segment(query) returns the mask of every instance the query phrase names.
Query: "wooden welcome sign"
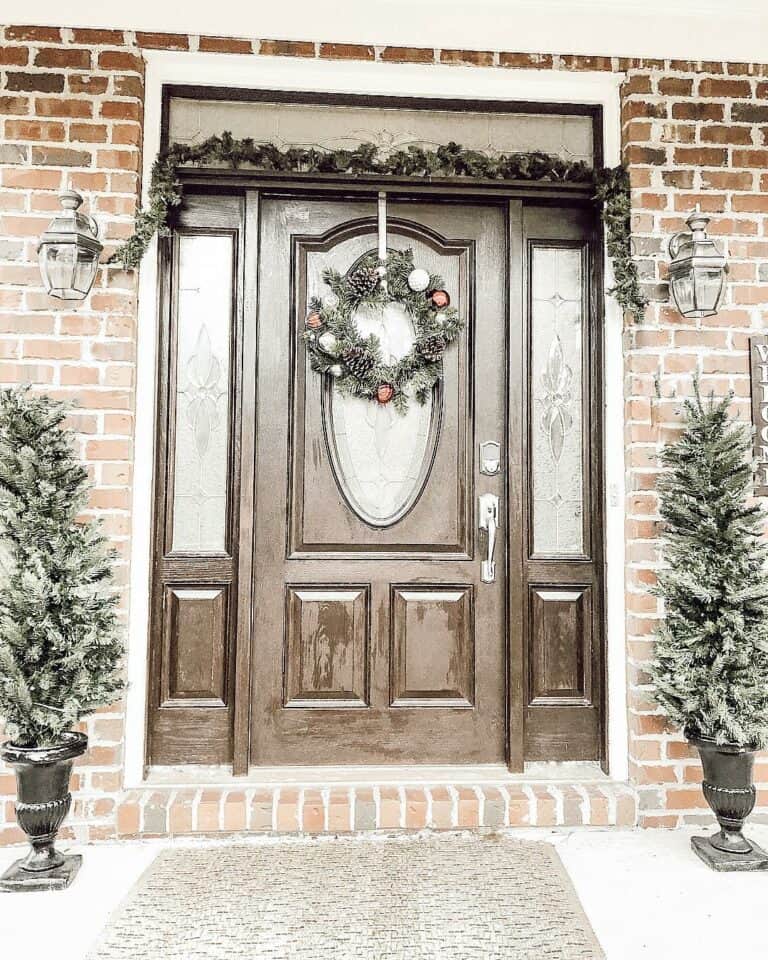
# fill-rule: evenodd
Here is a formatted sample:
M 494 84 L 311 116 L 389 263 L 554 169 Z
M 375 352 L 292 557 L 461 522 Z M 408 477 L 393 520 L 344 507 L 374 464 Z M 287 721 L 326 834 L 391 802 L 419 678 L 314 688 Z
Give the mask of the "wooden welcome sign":
M 768 335 L 764 334 L 750 337 L 750 358 L 752 417 L 754 428 L 754 456 L 756 460 L 754 482 L 754 496 L 768 496 Z

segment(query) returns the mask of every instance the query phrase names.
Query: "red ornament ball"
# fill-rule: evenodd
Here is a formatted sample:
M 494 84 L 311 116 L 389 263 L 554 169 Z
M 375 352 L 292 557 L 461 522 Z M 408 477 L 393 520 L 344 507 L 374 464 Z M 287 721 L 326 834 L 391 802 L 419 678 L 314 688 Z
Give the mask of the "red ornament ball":
M 442 309 L 450 305 L 450 297 L 447 291 L 443 290 L 434 290 L 429 292 L 428 296 L 433 306 L 438 309 Z
M 387 383 L 382 383 L 377 387 L 376 394 L 376 399 L 379 404 L 384 405 L 390 402 L 394 395 L 394 389 L 392 385 Z
M 305 322 L 307 327 L 314 330 L 319 329 L 323 325 L 323 321 L 319 313 L 315 312 L 309 314 Z

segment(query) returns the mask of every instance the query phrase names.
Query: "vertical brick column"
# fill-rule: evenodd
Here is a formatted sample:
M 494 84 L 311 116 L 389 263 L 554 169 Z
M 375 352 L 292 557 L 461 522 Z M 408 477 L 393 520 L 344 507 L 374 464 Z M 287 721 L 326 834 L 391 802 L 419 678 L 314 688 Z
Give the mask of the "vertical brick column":
M 97 219 L 105 245 L 104 262 L 119 240 L 130 234 L 139 186 L 144 61 L 134 43 L 120 31 L 8 26 L 0 31 L 0 382 L 4 385 L 27 382 L 53 396 L 78 402 L 73 421 L 80 453 L 95 484 L 88 513 L 100 518 L 120 557 L 116 575 L 125 601 L 131 492 L 135 364 L 135 275 L 107 265 L 100 268 L 91 295 L 82 303 L 68 303 L 48 297 L 41 286 L 36 249 L 40 235 L 59 206 L 58 193 L 70 187 L 84 195 L 84 210 Z M 68 830 L 80 839 L 114 835 L 122 753 L 122 709 L 118 702 L 85 722 L 92 748 L 78 767 L 74 807 Z M 0 844 L 18 839 L 10 801 L 0 805 Z M 0 793 L 10 796 L 16 792 L 11 775 L 0 770 Z
M 625 332 L 625 368 L 627 476 L 627 633 L 629 677 L 631 775 L 639 787 L 641 822 L 647 825 L 673 825 L 710 818 L 697 783 L 701 776 L 698 760 L 677 731 L 669 729 L 651 699 L 645 663 L 652 651 L 653 633 L 661 613 L 658 602 L 646 590 L 655 582 L 659 559 L 659 523 L 656 484 L 661 446 L 679 431 L 681 398 L 690 394 L 692 377 L 698 372 L 703 390 L 721 395 L 734 390 L 734 410 L 749 419 L 748 336 L 763 330 L 768 299 L 768 113 L 766 67 L 761 65 L 632 60 L 622 91 L 623 156 L 629 165 L 632 189 L 634 243 L 644 287 L 652 301 L 642 323 L 628 323 Z M 709 230 L 729 258 L 730 269 L 724 306 L 716 316 L 699 320 L 684 320 L 670 303 L 667 279 L 669 237 L 685 228 L 685 219 L 697 203 L 713 217 Z M 766 764 L 758 763 L 758 778 L 765 781 Z

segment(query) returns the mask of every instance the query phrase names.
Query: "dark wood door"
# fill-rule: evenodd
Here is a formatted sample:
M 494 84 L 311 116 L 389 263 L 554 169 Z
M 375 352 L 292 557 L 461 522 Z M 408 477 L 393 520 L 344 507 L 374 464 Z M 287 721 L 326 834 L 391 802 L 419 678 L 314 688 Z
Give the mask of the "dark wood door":
M 300 337 L 309 296 L 323 293 L 322 268 L 344 270 L 377 245 L 373 201 L 270 196 L 254 190 L 241 195 L 189 195 L 172 238 L 163 239 L 150 681 L 148 763 L 227 763 L 243 774 L 251 764 L 426 762 L 501 762 L 521 771 L 525 760 L 605 759 L 604 697 L 600 283 L 592 209 L 509 201 L 389 201 L 389 244 L 413 249 L 417 263 L 442 275 L 467 328 L 446 353 L 444 381 L 428 406 L 403 417 L 373 404 L 344 404 L 310 368 Z M 483 582 L 480 569 L 489 541 L 478 529 L 478 500 L 484 493 L 499 497 L 495 582 Z M 480 472 L 479 444 L 500 442 L 500 470 L 493 476 Z M 395 323 L 392 349 L 409 333 Z
M 256 455 L 252 763 L 266 764 L 430 762 L 503 762 L 505 751 L 505 631 L 504 475 L 480 476 L 476 450 L 478 441 L 502 441 L 506 432 L 505 347 L 506 316 L 505 215 L 497 206 L 389 202 L 388 243 L 392 248 L 412 248 L 416 264 L 441 275 L 467 327 L 445 354 L 444 379 L 424 408 L 412 401 L 407 415 L 365 400 L 339 398 L 329 379 L 312 372 L 300 337 L 310 298 L 328 293 L 321 274 L 329 266 L 343 272 L 377 245 L 375 208 L 370 202 L 264 198 L 260 210 Z M 495 542 L 496 577 L 493 583 L 481 581 L 481 563 L 488 540 L 479 534 L 477 498 L 484 491 L 500 497 L 502 526 Z M 380 316 L 361 316 L 357 322 L 372 325 L 388 351 L 402 350 L 410 335 L 396 316 L 379 328 Z

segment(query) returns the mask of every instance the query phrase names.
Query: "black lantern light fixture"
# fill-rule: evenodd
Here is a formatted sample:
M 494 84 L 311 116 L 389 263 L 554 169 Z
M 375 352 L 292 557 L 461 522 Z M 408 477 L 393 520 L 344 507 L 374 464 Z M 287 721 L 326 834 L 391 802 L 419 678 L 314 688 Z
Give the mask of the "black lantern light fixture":
M 41 238 L 38 248 L 38 257 L 41 274 L 46 290 L 51 296 L 64 300 L 83 300 L 88 294 L 94 281 L 103 245 L 98 240 L 98 227 L 93 218 L 78 211 L 83 201 L 77 192 L 69 190 L 59 196 L 62 211 L 53 219 Z
M 698 207 L 685 221 L 691 233 L 681 232 L 672 237 L 669 243 L 670 263 L 669 274 L 671 291 L 678 310 L 686 318 L 701 318 L 716 314 L 723 294 L 725 276 L 727 272 L 727 261 L 720 253 L 715 244 L 707 235 L 706 230 L 710 218 L 702 214 Z

